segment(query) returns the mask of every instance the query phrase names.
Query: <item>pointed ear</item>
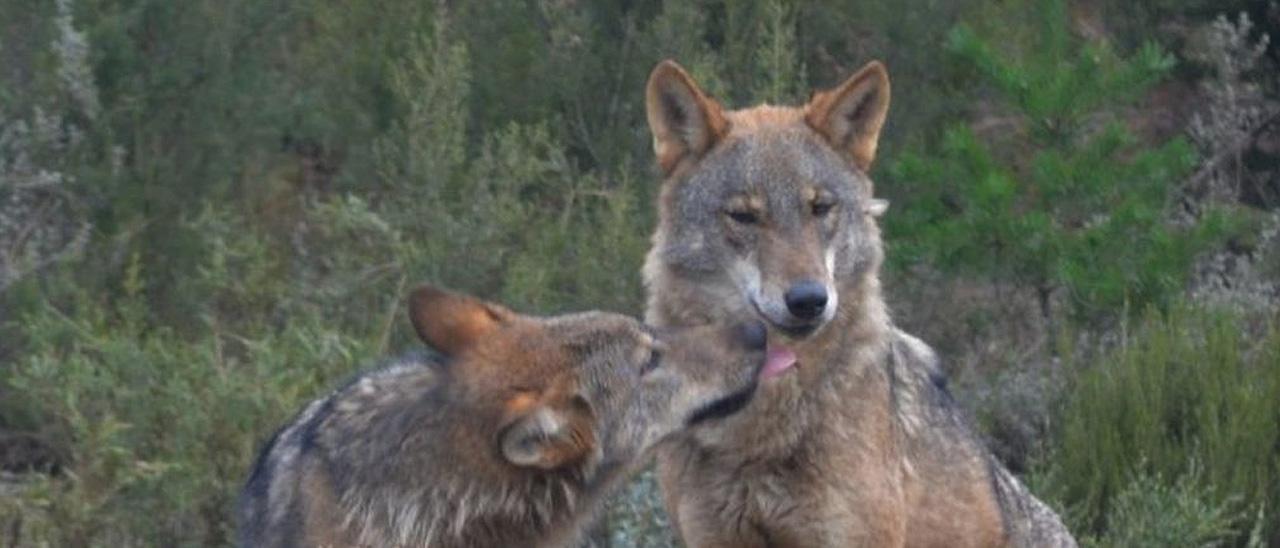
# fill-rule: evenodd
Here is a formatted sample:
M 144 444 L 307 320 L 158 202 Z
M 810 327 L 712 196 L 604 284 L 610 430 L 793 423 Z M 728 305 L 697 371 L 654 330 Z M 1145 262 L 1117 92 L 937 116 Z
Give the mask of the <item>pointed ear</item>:
M 673 61 L 665 60 L 657 65 L 650 75 L 646 89 L 646 105 L 648 122 L 653 136 L 655 154 L 664 175 L 669 175 L 683 159 L 700 157 L 727 131 L 727 123 L 717 102 L 705 95 L 683 68 Z
M 545 405 L 539 405 L 504 429 L 500 436 L 501 451 L 505 459 L 517 466 L 551 470 L 585 458 L 594 446 L 594 435 L 584 419 L 552 408 Z
M 890 87 L 886 69 L 879 61 L 872 61 L 836 88 L 815 93 L 805 108 L 806 122 L 825 137 L 834 147 L 849 154 L 859 169 L 866 172 L 873 163 L 880 133 L 885 120 L 890 101 Z
M 498 305 L 482 301 L 473 297 L 452 292 L 429 285 L 424 285 L 415 289 L 410 295 L 409 310 L 411 320 L 422 341 L 447 355 L 454 355 L 471 346 L 504 323 L 515 317 L 514 313 Z

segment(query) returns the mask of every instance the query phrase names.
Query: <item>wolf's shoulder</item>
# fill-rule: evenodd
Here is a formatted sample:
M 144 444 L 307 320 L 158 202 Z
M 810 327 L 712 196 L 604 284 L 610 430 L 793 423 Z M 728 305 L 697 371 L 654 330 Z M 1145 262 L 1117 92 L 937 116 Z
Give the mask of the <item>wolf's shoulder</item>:
M 891 332 L 885 366 L 890 383 L 890 392 L 893 407 L 899 422 L 910 437 L 920 440 L 928 439 L 935 443 L 970 445 L 973 441 L 968 431 L 968 420 L 963 411 L 953 398 L 948 388 L 947 377 L 942 368 L 938 356 L 931 347 L 916 337 L 895 328 Z
M 296 520 L 297 502 L 302 495 L 303 477 L 316 462 L 324 462 L 328 466 L 343 460 L 335 452 L 335 440 L 352 441 L 354 445 L 367 444 L 360 434 L 368 431 L 388 399 L 406 401 L 413 391 L 438 385 L 447 365 L 443 356 L 426 350 L 415 350 L 376 363 L 371 367 L 353 375 L 333 389 L 307 403 L 262 445 L 238 501 L 237 517 L 241 530 L 239 544 L 245 546 L 259 544 L 270 535 L 286 535 L 286 531 L 302 526 Z M 368 453 L 367 447 L 360 447 L 357 452 Z
M 374 367 L 355 374 L 326 396 L 319 399 L 320 408 L 314 420 L 318 427 L 328 430 L 359 430 L 371 426 L 373 421 L 402 412 L 407 408 L 424 405 L 426 396 L 434 393 L 444 384 L 448 367 L 447 360 L 439 354 L 424 350 L 415 350 L 380 362 Z
M 896 327 L 892 329 L 890 343 L 890 356 L 896 377 L 920 388 L 929 388 L 938 392 L 942 395 L 949 395 L 947 378 L 938 355 L 927 343 L 915 336 Z
M 992 460 L 993 490 L 1005 516 L 1005 522 L 1013 546 L 1024 547 L 1074 548 L 1079 545 L 1059 516 L 1046 504 L 1035 496 L 1007 469 Z

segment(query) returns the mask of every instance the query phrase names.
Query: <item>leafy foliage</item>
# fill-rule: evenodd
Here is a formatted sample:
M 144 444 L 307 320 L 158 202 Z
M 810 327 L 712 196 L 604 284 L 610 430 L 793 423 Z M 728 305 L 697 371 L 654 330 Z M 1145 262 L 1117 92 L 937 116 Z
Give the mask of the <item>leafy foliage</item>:
M 914 192 L 909 210 L 890 219 L 890 233 L 900 247 L 898 261 L 930 259 L 952 270 L 1002 278 L 1039 293 L 1047 313 L 1050 293 L 1065 288 L 1074 313 L 1088 317 L 1105 315 L 1131 305 L 1163 304 L 1181 289 L 1193 256 L 1226 229 L 1216 216 L 1185 230 L 1170 225 L 1164 213 L 1175 182 L 1189 174 L 1197 157 L 1180 138 L 1156 147 L 1140 142 L 1114 115 L 1114 110 L 1139 96 L 1173 67 L 1173 59 L 1150 43 L 1125 59 L 1104 44 L 1082 43 L 1068 31 L 1063 1 L 1046 0 L 1036 3 L 1041 9 L 1037 41 L 1016 54 L 999 51 L 969 28 L 961 25 L 950 34 L 947 46 L 985 82 L 1014 113 L 997 131 L 975 129 L 975 125 L 962 125 L 949 130 L 934 151 L 902 155 L 890 176 Z

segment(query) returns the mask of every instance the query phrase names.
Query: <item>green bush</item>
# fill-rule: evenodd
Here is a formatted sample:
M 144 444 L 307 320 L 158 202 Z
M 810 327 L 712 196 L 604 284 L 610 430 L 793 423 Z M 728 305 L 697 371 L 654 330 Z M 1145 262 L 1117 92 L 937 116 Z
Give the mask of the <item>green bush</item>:
M 1273 535 L 1280 526 L 1280 517 L 1271 506 L 1280 496 L 1280 366 L 1280 328 L 1248 329 L 1242 319 L 1227 314 L 1175 306 L 1168 314 L 1149 313 L 1113 354 L 1095 364 L 1078 364 L 1085 369 L 1076 381 L 1059 423 L 1061 428 L 1057 449 L 1051 456 L 1046 489 L 1071 512 L 1074 529 L 1082 534 L 1130 534 L 1116 530 L 1136 525 L 1144 515 L 1161 498 L 1178 500 L 1180 491 L 1197 492 L 1203 507 L 1220 514 L 1228 507 L 1248 517 L 1266 510 L 1265 531 Z M 1133 481 L 1150 482 L 1159 477 L 1176 487 L 1147 501 L 1131 491 Z M 1245 523 L 1234 522 L 1236 536 L 1242 536 Z M 1177 502 L 1178 507 L 1191 512 L 1192 506 Z
M 1036 293 L 1048 318 L 1052 298 L 1062 289 L 1076 317 L 1093 318 L 1109 316 L 1129 305 L 1140 309 L 1151 303 L 1164 305 L 1181 290 L 1193 257 L 1226 228 L 1216 216 L 1188 229 L 1173 227 L 1166 219 L 1165 210 L 1180 180 L 1190 173 L 1196 159 L 1191 147 L 1180 138 L 1155 147 L 1138 141 L 1116 117 L 1116 110 L 1140 95 L 1168 73 L 1175 61 L 1151 43 L 1125 58 L 1104 43 L 1085 43 L 1071 34 L 1062 0 L 1037 0 L 1037 19 L 1008 32 L 1034 31 L 1032 42 L 1017 50 L 998 47 L 995 36 L 983 37 L 967 26 L 957 26 L 949 36 L 948 47 L 979 82 L 991 89 L 1009 114 L 998 130 L 979 129 L 977 122 L 952 127 L 936 147 L 924 153 L 906 153 L 892 166 L 890 177 L 910 201 L 901 212 L 888 217 L 889 240 L 895 244 L 893 259 L 899 266 L 925 260 L 952 272 L 976 274 L 1007 282 Z
M 1106 548 L 1121 548 L 1141 546 L 1180 547 L 1195 548 L 1220 545 L 1238 535 L 1242 519 L 1231 508 L 1231 504 L 1216 500 L 1201 489 L 1197 472 L 1193 469 L 1171 486 L 1158 476 L 1139 476 L 1129 483 L 1115 498 L 1108 520 L 1108 529 L 1100 538 L 1084 538 L 1084 544 Z
M 145 300 L 132 294 L 113 306 L 99 306 L 85 299 L 75 319 L 51 309 L 22 319 L 29 353 L 3 372 L 14 399 L 5 405 L 21 407 L 46 441 L 68 452 L 63 474 L 40 479 L 0 505 L 0 523 L 12 529 L 17 545 L 108 546 L 222 544 L 232 530 L 229 511 L 259 442 L 306 400 L 324 392 L 326 387 L 375 353 L 374 344 L 323 325 L 316 317 L 292 318 L 287 328 L 275 333 L 242 333 L 226 330 L 214 318 L 206 318 L 206 334 L 189 341 L 170 329 L 145 326 Z

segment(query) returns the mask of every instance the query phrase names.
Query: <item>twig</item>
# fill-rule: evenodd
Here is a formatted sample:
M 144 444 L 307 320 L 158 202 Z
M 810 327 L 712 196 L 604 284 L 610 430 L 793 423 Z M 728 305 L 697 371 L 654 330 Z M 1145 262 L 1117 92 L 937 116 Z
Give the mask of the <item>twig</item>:
M 1220 151 L 1201 166 L 1199 170 L 1187 179 L 1184 185 L 1185 188 L 1198 188 L 1208 182 L 1228 160 L 1237 158 L 1250 146 L 1255 143 L 1258 137 L 1273 125 L 1280 121 L 1280 109 L 1273 112 L 1265 119 L 1249 131 L 1240 139 Z
M 407 275 L 401 273 L 394 296 L 396 296 L 388 307 L 379 339 L 378 354 L 385 354 L 388 349 L 390 334 L 394 324 L 394 320 L 400 307 L 401 297 L 404 293 L 405 285 L 407 281 Z

